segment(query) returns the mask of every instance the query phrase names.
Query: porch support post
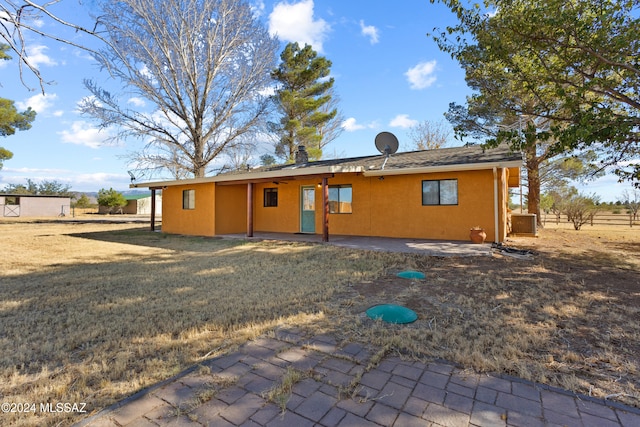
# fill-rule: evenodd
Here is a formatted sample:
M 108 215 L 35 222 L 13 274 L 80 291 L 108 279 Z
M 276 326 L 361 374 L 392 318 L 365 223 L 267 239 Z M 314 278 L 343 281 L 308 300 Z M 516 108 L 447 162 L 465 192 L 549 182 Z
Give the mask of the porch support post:
M 323 208 L 322 225 L 323 236 L 322 239 L 323 242 L 329 242 L 329 199 L 328 178 L 324 177 L 322 180 L 322 204 Z
M 155 231 L 155 226 L 156 206 L 156 190 L 155 188 L 151 188 L 151 210 L 150 227 L 151 231 Z
M 494 187 L 494 243 L 500 243 L 499 236 L 499 217 L 500 211 L 499 211 L 498 188 L 498 172 L 496 167 L 493 167 Z
M 246 237 L 253 237 L 254 230 L 253 229 L 253 183 L 248 183 L 247 186 L 247 228 Z

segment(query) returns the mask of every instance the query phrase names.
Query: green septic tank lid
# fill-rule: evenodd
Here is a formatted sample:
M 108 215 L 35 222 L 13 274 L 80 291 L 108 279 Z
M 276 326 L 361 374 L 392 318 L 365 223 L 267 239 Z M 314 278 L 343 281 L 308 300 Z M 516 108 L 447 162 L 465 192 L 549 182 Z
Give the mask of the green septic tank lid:
M 425 274 L 421 272 L 408 270 L 410 271 L 403 271 L 399 273 L 397 273 L 397 276 L 402 278 L 409 279 L 425 279 Z
M 389 323 L 402 324 L 414 322 L 417 318 L 417 314 L 412 310 L 406 307 L 389 304 L 384 304 L 371 307 L 366 312 L 367 316 L 372 319 L 380 319 Z

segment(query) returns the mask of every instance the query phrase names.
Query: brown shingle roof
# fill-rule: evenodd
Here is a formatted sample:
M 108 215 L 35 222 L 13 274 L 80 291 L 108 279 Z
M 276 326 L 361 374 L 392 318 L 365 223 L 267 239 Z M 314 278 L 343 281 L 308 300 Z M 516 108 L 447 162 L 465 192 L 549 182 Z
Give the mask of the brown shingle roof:
M 310 168 L 328 166 L 336 166 L 346 169 L 359 167 L 365 170 L 380 170 L 384 164 L 384 170 L 394 170 L 429 167 L 487 163 L 517 161 L 522 161 L 522 154 L 512 152 L 508 146 L 504 145 L 494 148 L 484 148 L 478 144 L 468 146 L 406 152 L 391 154 L 385 165 L 385 155 L 380 154 L 371 156 L 313 161 L 303 164 L 288 164 L 256 168 L 249 171 L 240 171 L 240 173 L 274 171 L 292 169 Z
M 189 183 L 222 182 L 232 183 L 237 182 L 255 182 L 283 177 L 303 177 L 318 174 L 327 174 L 357 172 L 372 176 L 386 174 L 429 172 L 445 169 L 481 169 L 485 163 L 487 168 L 495 167 L 519 167 L 522 162 L 522 153 L 514 153 L 506 146 L 485 149 L 479 145 L 459 147 L 396 153 L 391 155 L 387 158 L 383 154 L 359 157 L 313 161 L 301 164 L 287 164 L 271 166 L 265 166 L 247 170 L 232 171 L 209 177 L 184 180 L 163 181 L 131 184 L 131 187 L 159 188 L 170 185 L 180 185 Z

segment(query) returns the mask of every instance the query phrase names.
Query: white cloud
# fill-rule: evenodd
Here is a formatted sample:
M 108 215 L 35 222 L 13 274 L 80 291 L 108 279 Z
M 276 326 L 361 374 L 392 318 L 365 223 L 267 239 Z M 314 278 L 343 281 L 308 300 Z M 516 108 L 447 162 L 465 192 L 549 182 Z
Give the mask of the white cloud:
M 37 18 L 33 20 L 32 23 L 34 27 L 41 28 L 45 26 L 45 22 L 41 18 Z
M 369 37 L 371 45 L 378 43 L 379 39 L 379 33 L 377 28 L 373 26 L 369 25 L 370 26 L 365 26 L 364 21 L 360 19 L 361 34 L 366 37 Z
M 42 94 L 40 93 L 29 98 L 22 102 L 16 102 L 16 107 L 20 110 L 26 110 L 29 106 L 39 114 L 45 114 L 52 105 L 57 98 L 57 94 Z
M 53 169 L 33 168 L 29 168 L 25 167 L 19 168 L 4 167 L 3 172 L 17 173 L 24 174 L 43 174 L 52 175 L 64 173 L 69 172 L 64 169 Z
M 370 129 L 376 128 L 378 126 L 377 122 L 371 122 L 367 124 L 359 124 L 355 118 L 352 117 L 347 119 L 342 122 L 341 126 L 345 131 L 350 132 L 369 128 Z
M 113 186 L 107 182 L 120 181 L 126 184 L 130 181 L 130 176 L 122 174 L 106 173 L 96 172 L 98 173 L 85 173 L 75 174 L 74 181 L 79 183 L 86 184 L 93 184 L 97 186 Z
M 406 114 L 399 114 L 391 120 L 389 125 L 392 127 L 407 128 L 413 127 L 414 126 L 418 124 L 418 120 L 410 119 L 408 115 Z
M 253 12 L 254 16 L 258 17 L 262 16 L 265 10 L 265 4 L 263 0 L 259 0 L 254 2 L 254 3 L 250 5 L 251 9 Z
M 617 162 L 617 166 L 626 167 L 632 165 L 640 164 L 640 159 L 632 159 L 628 161 L 623 161 Z M 617 180 L 617 177 L 616 178 Z
M 4 21 L 9 22 L 11 18 L 11 15 L 5 10 L 1 11 L 0 12 L 0 19 Z
M 98 101 L 96 97 L 93 95 L 89 95 L 84 97 L 83 97 L 77 102 L 76 107 L 76 112 L 80 113 L 85 106 L 94 104 L 94 103 L 98 106 L 102 106 L 102 103 Z
M 365 126 L 360 124 L 357 124 L 355 118 L 351 117 L 351 118 L 346 119 L 340 126 L 348 132 L 350 132 L 360 130 L 365 128 Z
M 71 129 L 59 132 L 57 133 L 60 135 L 63 142 L 86 146 L 93 148 L 98 148 L 105 143 L 105 141 L 109 136 L 108 132 L 101 132 L 100 129 L 93 127 L 89 122 L 83 121 L 76 121 L 71 124 Z
M 276 94 L 276 87 L 274 86 L 268 86 L 262 89 L 257 92 L 260 96 L 267 97 L 272 96 Z
M 119 191 L 127 190 L 130 182 L 130 177 L 126 174 L 98 172 L 90 173 L 84 173 L 73 170 L 64 169 L 12 168 L 3 168 L 3 174 L 0 175 L 0 185 L 5 184 L 17 184 L 24 183 L 26 179 L 30 179 L 36 182 L 47 181 L 56 181 L 71 186 L 71 191 L 97 191 L 101 188 L 114 188 Z
M 95 59 L 91 54 L 84 50 L 80 49 L 76 49 L 72 51 L 73 55 L 77 58 L 90 61 L 94 61 Z
M 137 97 L 132 97 L 126 102 L 133 105 L 136 107 L 144 107 L 146 104 L 144 99 Z
M 426 62 L 422 62 L 411 68 L 405 73 L 405 75 L 410 84 L 411 89 L 416 89 L 418 90 L 427 88 L 433 84 L 436 80 L 434 73 L 437 65 L 436 60 Z
M 331 28 L 329 24 L 322 19 L 314 20 L 314 4 L 313 0 L 303 0 L 296 3 L 288 3 L 286 0 L 276 4 L 273 10 L 269 16 L 269 31 L 271 35 L 276 35 L 282 40 L 288 42 L 297 42 L 302 46 L 309 43 L 316 52 L 322 53 L 323 49 L 323 43 L 327 35 Z
M 35 182 L 48 181 L 57 181 L 68 185 L 68 176 L 74 172 L 64 169 L 42 168 L 26 168 L 28 167 L 17 168 L 5 167 L 2 174 L 0 176 L 0 184 L 24 184 L 28 178 Z
M 153 74 L 149 69 L 145 63 L 139 70 L 139 74 L 140 72 L 141 76 L 147 79 L 154 84 L 157 84 L 157 80 Z
M 44 53 L 49 48 L 43 45 L 36 45 L 34 46 L 29 46 L 27 49 L 26 55 L 29 61 L 33 66 L 37 67 L 40 65 L 54 66 L 57 65 L 57 62 Z
M 10 61 L 6 60 L 0 60 L 0 69 L 7 68 L 9 65 Z M 0 19 L 1 21 L 1 16 Z

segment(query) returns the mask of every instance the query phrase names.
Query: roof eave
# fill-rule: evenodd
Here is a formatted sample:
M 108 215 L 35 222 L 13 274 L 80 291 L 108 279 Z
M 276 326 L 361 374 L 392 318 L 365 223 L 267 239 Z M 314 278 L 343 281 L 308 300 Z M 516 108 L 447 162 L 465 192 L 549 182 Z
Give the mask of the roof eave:
M 142 187 L 151 188 L 160 188 L 179 185 L 189 185 L 207 183 L 224 183 L 236 181 L 243 181 L 252 180 L 261 181 L 267 179 L 276 179 L 284 176 L 291 177 L 303 177 L 307 175 L 312 175 L 338 173 L 356 173 L 365 171 L 362 167 L 323 166 L 321 167 L 291 167 L 270 171 L 238 173 L 213 176 L 214 177 L 197 178 L 185 180 L 159 181 L 135 184 L 130 184 L 130 188 L 138 188 Z
M 405 175 L 425 173 L 448 172 L 460 171 L 483 170 L 497 168 L 514 168 L 522 166 L 522 160 L 513 160 L 511 161 L 486 162 L 476 163 L 427 166 L 412 168 L 367 170 L 362 174 L 365 176 L 370 176 L 374 177 L 378 176 L 397 175 Z
M 509 161 L 487 162 L 430 166 L 412 168 L 386 169 L 371 169 L 367 170 L 361 166 L 342 166 L 338 165 L 317 167 L 290 167 L 271 171 L 253 172 L 219 175 L 211 177 L 178 180 L 135 183 L 130 184 L 130 188 L 152 188 L 159 189 L 171 186 L 184 185 L 191 185 L 207 183 L 230 183 L 234 181 L 262 181 L 266 179 L 276 179 L 284 176 L 302 178 L 307 175 L 312 175 L 338 173 L 361 173 L 366 176 L 405 175 L 424 173 L 445 172 L 472 170 L 480 170 L 498 168 L 518 168 L 522 166 L 522 160 L 511 160 Z

